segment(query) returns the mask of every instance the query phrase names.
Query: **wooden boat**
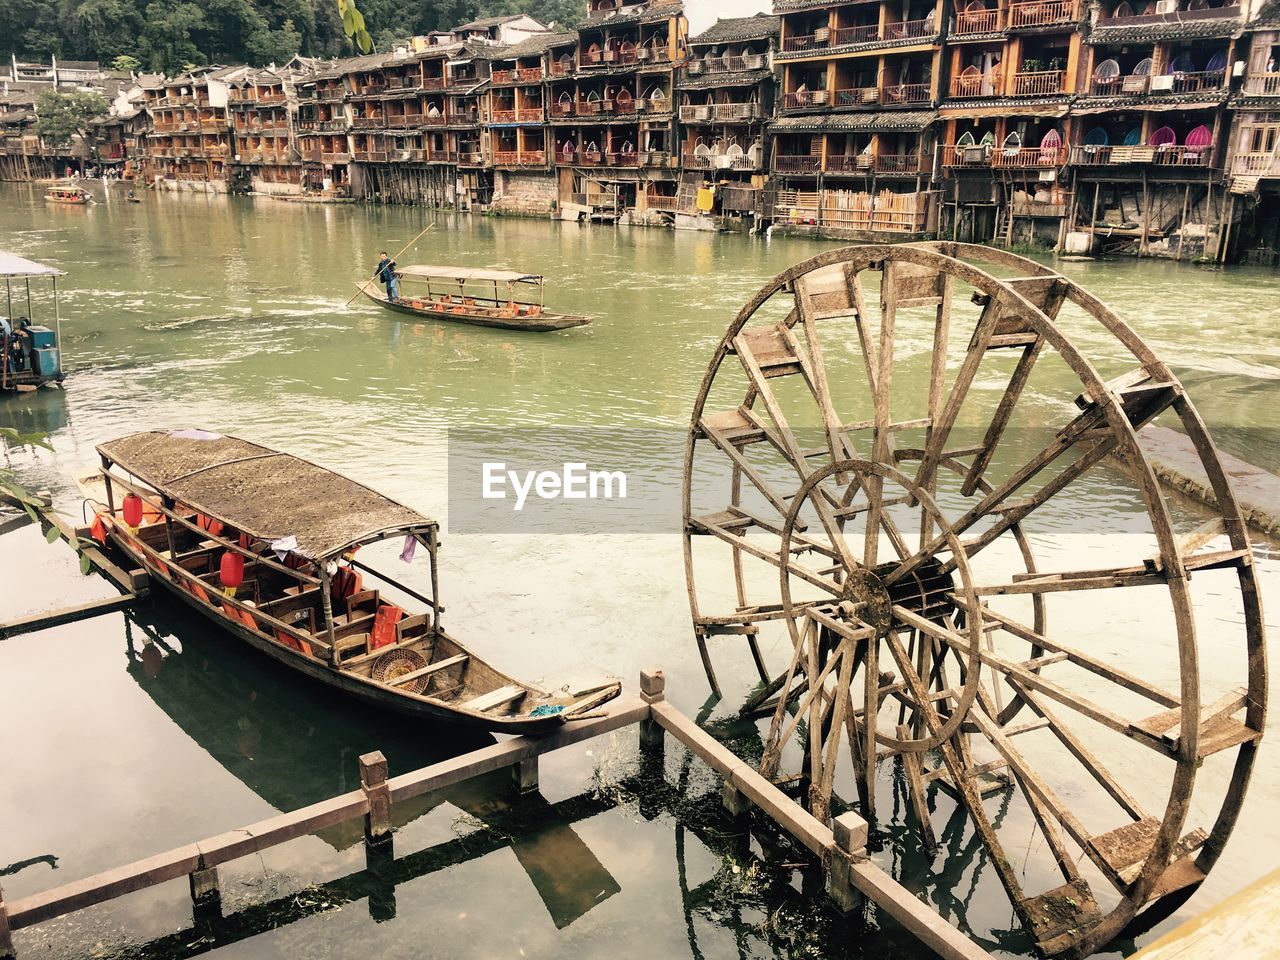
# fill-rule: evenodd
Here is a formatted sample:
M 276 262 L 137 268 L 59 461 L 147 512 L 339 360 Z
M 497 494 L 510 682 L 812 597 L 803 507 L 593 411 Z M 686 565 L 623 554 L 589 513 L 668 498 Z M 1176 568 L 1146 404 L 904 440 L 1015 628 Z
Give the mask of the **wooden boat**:
M 71 186 L 52 186 L 45 195 L 45 200 L 56 203 L 78 205 L 84 205 L 92 202 L 92 196 L 83 188 Z
M 5 288 L 5 298 L 0 303 L 0 393 L 33 391 L 42 386 L 54 386 L 63 380 L 60 346 L 60 316 L 57 278 L 66 275 L 60 269 L 0 250 L 0 278 Z M 32 280 L 48 280 L 51 286 L 52 328 L 36 321 L 48 318 L 48 299 L 42 316 L 35 306 L 43 301 L 32 301 Z
M 544 309 L 544 280 L 542 276 L 515 271 L 441 266 L 409 265 L 397 271 L 403 285 L 412 284 L 413 290 L 403 290 L 397 300 L 389 300 L 380 286 L 373 280 L 358 285 L 368 299 L 392 311 L 417 317 L 506 329 L 545 332 L 586 325 L 593 319 L 588 316 L 557 313 Z
M 554 695 L 501 673 L 444 631 L 438 599 L 438 524 L 409 508 L 347 478 L 299 458 L 239 439 L 198 430 L 135 433 L 98 446 L 102 468 L 80 485 L 95 509 L 94 537 L 111 541 L 160 586 L 237 638 L 303 674 L 370 703 L 406 714 L 510 733 L 547 733 L 618 696 L 621 684 L 612 681 L 566 695 Z M 404 558 L 422 545 L 430 564 L 430 596 L 422 594 L 354 558 L 359 547 L 403 536 Z M 378 585 L 367 590 L 365 577 Z

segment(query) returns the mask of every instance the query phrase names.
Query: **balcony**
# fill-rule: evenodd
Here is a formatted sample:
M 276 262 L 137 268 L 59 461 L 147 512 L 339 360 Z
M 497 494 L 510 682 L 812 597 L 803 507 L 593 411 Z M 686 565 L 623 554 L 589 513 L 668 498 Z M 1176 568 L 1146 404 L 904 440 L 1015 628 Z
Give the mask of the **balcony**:
M 438 150 L 432 149 L 427 151 L 427 159 L 429 162 L 450 163 L 457 163 L 459 158 L 459 152 L 450 150 Z
M 1084 146 L 1071 148 L 1070 159 L 1072 164 L 1083 166 L 1107 166 L 1141 164 L 1151 164 L 1159 166 L 1202 167 L 1213 167 L 1213 146 L 1139 145 L 1135 146 Z M 1233 173 L 1241 174 L 1240 161 L 1244 155 L 1238 155 Z
M 423 125 L 423 115 L 416 113 L 408 113 L 401 115 L 391 115 L 386 117 L 386 126 L 391 129 L 401 129 L 417 127 Z
M 688 74 L 694 76 L 706 73 L 739 72 L 750 70 L 763 69 L 767 67 L 767 60 L 764 55 L 756 54 L 749 55 L 712 57 L 707 57 L 690 61 L 687 65 Z
M 783 39 L 781 47 L 782 51 L 788 53 L 799 53 L 828 48 L 831 40 L 830 31 L 825 28 L 812 34 L 789 36 Z
M 1241 17 L 1243 11 L 1239 5 L 1229 5 L 1218 7 L 1207 7 L 1203 9 L 1177 9 L 1176 3 L 1173 8 L 1165 12 L 1118 17 L 1105 17 L 1099 20 L 1098 27 L 1103 28 L 1113 26 L 1144 26 L 1166 24 L 1180 24 L 1188 22 L 1216 19 L 1233 19 Z M 1184 7 L 1191 6 L 1187 2 Z
M 337 151 L 333 152 L 327 151 L 323 151 L 321 155 L 322 162 L 327 164 L 342 163 L 350 162 L 352 154 L 344 151 Z
M 525 107 L 517 110 L 517 121 L 523 123 L 538 123 L 543 121 L 545 117 L 545 113 L 542 107 Z
M 783 100 L 783 110 L 799 110 L 828 105 L 828 93 L 824 90 L 817 90 L 802 93 L 798 92 L 785 94 Z
M 819 172 L 821 168 L 821 157 L 809 155 L 775 155 L 774 162 L 774 171 L 778 173 L 806 174 Z
M 445 88 L 445 81 L 443 77 L 424 77 L 421 82 L 421 89 L 426 90 L 439 90 Z
M 323 154 L 319 148 L 306 148 L 299 151 L 302 160 L 306 162 L 318 163 L 322 161 Z
M 1225 90 L 1225 70 L 1210 71 L 1178 72 L 1168 75 L 1151 78 L 1150 91 L 1153 95 L 1168 94 L 1184 94 Z
M 879 23 L 867 25 L 838 28 L 831 32 L 831 46 L 840 46 L 878 41 L 882 39 Z
M 387 79 L 386 88 L 388 92 L 417 91 L 421 86 L 421 77 L 415 76 L 391 77 Z
M 1280 162 L 1272 151 L 1264 153 L 1244 153 L 1235 155 L 1232 171 L 1233 174 L 1239 176 L 1275 176 L 1280 173 Z
M 374 115 L 372 116 L 358 116 L 352 119 L 351 124 L 353 129 L 375 129 L 383 127 L 387 124 L 381 115 Z
M 953 27 L 951 32 L 952 36 L 977 35 L 997 32 L 1002 29 L 1000 9 L 989 9 L 977 11 L 961 10 L 956 13 Z
M 576 114 L 575 103 L 571 101 L 557 101 L 551 105 L 551 117 L 568 117 Z
M 351 157 L 357 162 L 372 163 L 384 163 L 388 161 L 388 152 L 384 150 L 354 150 Z
M 515 123 L 517 114 L 516 109 L 495 109 L 492 113 L 492 123 L 497 124 L 508 124 Z
M 568 76 L 572 71 L 572 64 L 559 62 L 558 61 L 551 64 L 550 69 L 550 75 L 554 77 L 561 77 Z
M 925 104 L 931 102 L 932 97 L 930 84 L 923 83 L 919 84 L 902 84 L 884 87 L 880 93 L 881 102 L 887 106 Z
M 839 89 L 834 91 L 834 106 L 839 107 L 854 107 L 878 104 L 880 100 L 880 91 L 877 86 Z
M 991 156 L 994 148 L 986 144 L 956 145 L 949 144 L 943 147 L 942 154 L 942 163 L 944 167 L 961 168 L 967 167 L 972 168 L 989 167 L 991 163 Z
M 542 150 L 530 150 L 518 151 L 510 150 L 508 151 L 494 151 L 493 156 L 493 162 L 495 166 L 546 166 L 546 152 Z
M 1071 150 L 1066 144 L 1059 147 L 1036 147 L 1032 146 L 1014 147 L 1000 147 L 992 149 L 990 157 L 990 165 L 994 167 L 1007 168 L 1055 168 L 1066 163 Z
M 677 208 L 678 198 L 674 196 L 646 195 L 646 204 L 648 209 L 659 211 L 676 212 Z
M 995 70 L 985 74 L 961 75 L 953 78 L 951 83 L 950 96 L 954 98 L 968 98 L 1000 95 L 1001 89 L 1001 74 Z
M 1013 77 L 1012 96 L 1022 96 L 1054 95 L 1065 92 L 1065 71 L 1057 70 L 1031 71 L 1015 73 Z
M 435 113 L 428 112 L 421 115 L 421 122 L 422 126 L 427 127 L 443 126 L 447 124 L 449 120 L 445 112 L 437 110 Z
M 1074 18 L 1073 0 L 1022 0 L 1009 5 L 1009 29 L 1037 27 L 1072 23 Z
M 539 67 L 531 68 L 518 68 L 516 71 L 516 78 L 521 83 L 536 83 L 541 82 L 544 78 L 543 70 Z
M 516 83 L 516 71 L 512 69 L 491 70 L 491 82 L 494 86 L 505 85 L 510 85 Z
M 617 151 L 606 152 L 604 156 L 605 165 L 616 167 L 635 167 L 639 166 L 638 154 L 634 151 L 619 152 Z
M 1250 74 L 1244 82 L 1243 91 L 1246 95 L 1263 96 L 1280 96 L 1280 73 L 1272 72 L 1268 73 Z
M 826 159 L 824 170 L 830 173 L 844 173 L 853 174 L 870 172 L 873 166 L 874 158 L 870 153 L 859 153 L 857 154 L 829 154 Z
M 357 85 L 353 93 L 354 96 L 362 96 L 362 97 L 382 95 L 386 90 L 386 84 L 383 82 L 371 82 L 363 84 Z
M 923 156 L 917 153 L 908 153 L 906 154 L 880 154 L 875 157 L 874 168 L 876 172 L 889 175 L 915 175 L 926 172 Z

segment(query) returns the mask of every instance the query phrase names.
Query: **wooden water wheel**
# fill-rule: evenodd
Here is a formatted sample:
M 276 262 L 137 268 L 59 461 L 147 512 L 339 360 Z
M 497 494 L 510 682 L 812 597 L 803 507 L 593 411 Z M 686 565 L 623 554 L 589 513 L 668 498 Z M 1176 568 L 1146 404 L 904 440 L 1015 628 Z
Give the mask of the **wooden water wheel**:
M 1085 956 L 1109 941 L 1144 911 L 1195 888 L 1216 861 L 1236 821 L 1263 728 L 1266 684 L 1262 622 L 1247 531 L 1212 442 L 1180 382 L 1134 331 L 1091 294 L 1042 264 L 983 246 L 930 243 L 844 248 L 798 264 L 767 283 L 739 313 L 716 350 L 694 405 L 685 463 L 685 556 L 696 639 L 710 683 L 720 693 L 712 653 L 744 646 L 759 680 L 742 709 L 770 719 L 761 768 L 823 820 L 854 802 L 873 820 L 879 762 L 901 762 L 926 849 L 933 842 L 925 793 L 934 783 L 966 807 L 1025 928 L 1042 953 Z M 1208 517 L 1168 503 L 1136 438 L 1157 417 L 1188 435 L 1221 505 Z M 988 814 L 989 797 L 1013 793 L 1021 805 L 997 821 Z

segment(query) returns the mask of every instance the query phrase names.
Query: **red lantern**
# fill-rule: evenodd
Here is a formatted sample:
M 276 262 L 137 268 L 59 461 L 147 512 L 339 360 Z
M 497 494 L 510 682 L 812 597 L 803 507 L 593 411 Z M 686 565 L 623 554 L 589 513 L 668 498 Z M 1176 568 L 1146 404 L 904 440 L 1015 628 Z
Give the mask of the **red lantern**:
M 244 576 L 244 557 L 240 554 L 229 551 L 222 553 L 220 564 L 220 577 L 222 585 L 226 594 L 233 597 L 237 588 L 243 584 Z
M 122 506 L 124 520 L 129 527 L 136 528 L 141 525 L 143 516 L 143 501 L 139 496 L 133 493 L 129 493 L 124 498 Z

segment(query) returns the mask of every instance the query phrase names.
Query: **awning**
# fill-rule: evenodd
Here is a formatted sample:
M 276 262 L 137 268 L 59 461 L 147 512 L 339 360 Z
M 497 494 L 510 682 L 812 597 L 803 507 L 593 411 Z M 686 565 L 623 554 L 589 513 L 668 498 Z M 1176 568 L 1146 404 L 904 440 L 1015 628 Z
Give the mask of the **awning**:
M 29 260 L 11 253 L 0 251 L 0 279 L 15 279 L 31 277 L 58 276 L 64 276 L 65 272 L 54 267 Z
M 404 276 L 432 279 L 439 279 L 456 281 L 519 282 L 536 282 L 543 278 L 539 275 L 507 270 L 481 269 L 445 266 L 411 265 L 398 268 L 398 272 Z
M 1068 105 L 1059 103 L 1042 105 L 1032 104 L 1006 104 L 985 106 L 940 108 L 938 115 L 944 119 L 957 119 L 999 117 L 1032 117 L 1061 118 L 1068 113 Z
M 844 114 L 782 117 L 772 123 L 770 128 L 773 133 L 784 132 L 839 132 L 843 131 L 886 132 L 921 132 L 938 118 L 938 113 L 930 111 L 886 111 L 874 113 L 854 113 Z
M 295 552 L 318 560 L 336 556 L 356 545 L 398 533 L 424 533 L 435 526 L 434 522 L 405 506 L 343 476 L 296 457 L 240 439 L 199 430 L 138 432 L 98 446 L 100 454 L 160 493 L 255 538 L 269 542 L 292 536 L 298 541 Z

